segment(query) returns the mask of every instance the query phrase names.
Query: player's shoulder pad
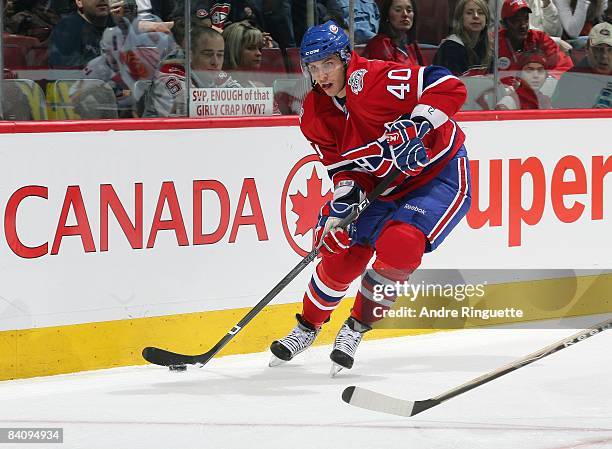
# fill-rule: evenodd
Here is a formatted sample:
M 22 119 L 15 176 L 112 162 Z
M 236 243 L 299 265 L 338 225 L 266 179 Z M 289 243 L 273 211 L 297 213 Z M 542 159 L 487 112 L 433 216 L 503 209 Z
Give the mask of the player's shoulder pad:
M 422 76 L 421 74 L 422 84 L 419 86 L 424 90 L 431 86 L 443 86 L 442 89 L 452 89 L 452 86 L 459 84 L 463 84 L 458 77 L 453 74 L 446 67 L 431 65 L 422 68 Z M 445 84 L 445 82 L 450 82 L 450 84 Z
M 374 60 L 369 60 L 358 56 L 354 54 L 347 71 L 347 94 L 359 95 L 362 92 L 366 92 L 376 85 L 381 78 L 386 76 L 388 61 Z
M 452 74 L 448 68 L 442 66 L 430 65 L 423 68 L 423 76 L 424 80 L 429 80 L 429 83 L 432 83 L 442 78 L 451 76 L 449 77 L 458 78 Z

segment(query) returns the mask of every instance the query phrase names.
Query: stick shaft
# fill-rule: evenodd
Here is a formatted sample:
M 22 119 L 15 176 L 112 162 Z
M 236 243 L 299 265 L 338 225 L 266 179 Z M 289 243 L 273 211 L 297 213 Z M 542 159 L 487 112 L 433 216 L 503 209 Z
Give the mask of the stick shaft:
M 469 381 L 437 396 L 431 399 L 442 402 L 464 393 L 532 363 L 584 340 L 605 330 L 612 328 L 612 319 L 608 319 L 554 343 L 548 346 L 483 375 Z
M 211 350 L 206 353 L 206 359 L 199 362 L 204 364 L 232 340 L 236 334 L 240 331 L 296 277 L 316 258 L 319 252 L 319 248 L 315 248 L 307 255 L 280 281 L 231 329 L 226 334 Z M 339 227 L 345 227 L 357 219 L 363 210 L 367 207 L 386 191 L 401 172 L 394 167 L 381 181 L 353 210 L 350 214 L 339 223 Z

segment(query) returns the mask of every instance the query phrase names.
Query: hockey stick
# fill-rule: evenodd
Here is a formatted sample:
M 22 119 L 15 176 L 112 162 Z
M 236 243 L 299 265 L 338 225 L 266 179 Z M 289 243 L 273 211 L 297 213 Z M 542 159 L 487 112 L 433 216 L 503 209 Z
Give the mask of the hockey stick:
M 143 349 L 142 354 L 143 358 L 151 363 L 163 366 L 171 366 L 194 365 L 203 366 L 211 359 L 225 346 L 267 305 L 301 272 L 316 258 L 319 252 L 319 248 L 315 248 L 307 255 L 280 281 L 235 325 L 208 351 L 202 354 L 194 355 L 181 354 L 154 347 L 147 347 Z M 346 217 L 339 223 L 339 227 L 344 228 L 357 219 L 361 212 L 389 188 L 392 183 L 401 172 L 397 168 L 393 167 L 391 172 L 386 175 L 381 181 L 353 210 L 350 215 Z
M 368 389 L 352 386 L 346 388 L 342 394 L 343 401 L 351 405 L 379 412 L 408 417 L 413 416 L 484 384 L 550 355 L 584 340 L 605 330 L 612 328 L 612 319 L 609 319 L 557 342 L 481 376 L 430 399 L 415 401 L 408 401 L 378 393 Z

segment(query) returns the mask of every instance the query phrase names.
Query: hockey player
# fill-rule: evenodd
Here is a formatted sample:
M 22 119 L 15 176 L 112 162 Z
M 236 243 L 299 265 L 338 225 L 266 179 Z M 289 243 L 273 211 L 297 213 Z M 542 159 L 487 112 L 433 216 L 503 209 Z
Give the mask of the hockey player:
M 304 36 L 300 50 L 303 65 L 313 84 L 313 89 L 305 98 L 300 122 L 301 130 L 319 156 L 333 182 L 333 199 L 322 208 L 315 231 L 315 243 L 320 249 L 321 257 L 304 295 L 302 313 L 297 315 L 297 326 L 285 337 L 271 344 L 272 366 L 288 361 L 311 345 L 354 279 L 362 275 L 361 284 L 351 314 L 337 334 L 331 354 L 333 376 L 339 369 L 352 367 L 356 350 L 364 333 L 370 330 L 383 309 L 391 307 L 397 295 L 391 294 L 375 302 L 374 291 L 380 292 L 384 286 L 405 281 L 420 264 L 423 253 L 435 250 L 468 211 L 471 202 L 469 166 L 462 131 L 452 118 L 466 100 L 466 90 L 461 81 L 444 68 L 435 66 L 408 66 L 389 61 L 367 60 L 351 52 L 348 36 L 332 21 L 310 28 Z M 347 229 L 338 228 L 338 224 L 394 166 L 402 172 L 387 191 L 363 211 L 354 224 Z M 375 254 L 372 270 L 364 270 Z

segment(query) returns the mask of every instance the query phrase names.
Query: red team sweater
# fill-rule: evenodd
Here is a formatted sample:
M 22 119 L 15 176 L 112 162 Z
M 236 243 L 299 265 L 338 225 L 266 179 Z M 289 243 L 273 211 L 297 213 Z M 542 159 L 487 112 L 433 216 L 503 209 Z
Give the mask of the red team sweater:
M 462 82 L 445 68 L 434 66 L 409 66 L 393 62 L 364 59 L 353 53 L 347 71 L 346 96 L 344 106 L 334 97 L 330 97 L 317 87 L 308 94 L 304 102 L 300 121 L 301 131 L 317 152 L 335 185 L 343 179 L 352 179 L 368 192 L 392 169 L 392 161 L 390 151 L 385 138 L 385 123 L 392 122 L 405 115 L 426 117 L 435 127 L 423 138 L 431 163 L 417 176 L 400 175 L 381 198 L 390 200 L 398 198 L 434 179 L 464 143 L 464 134 L 451 117 L 460 110 L 466 98 L 466 89 Z
M 423 59 L 418 46 L 416 42 L 400 47 L 394 44 L 391 38 L 382 34 L 376 34 L 368 43 L 364 51 L 363 56 L 370 59 L 379 59 L 387 61 L 393 61 L 409 65 L 422 63 Z
M 573 63 L 570 57 L 561 51 L 556 43 L 545 33 L 541 31 L 530 29 L 520 52 L 513 48 L 509 40 L 506 36 L 507 30 L 503 29 L 499 31 L 499 66 L 500 70 L 518 71 L 522 69 L 520 62 L 521 53 L 536 52 L 544 54 L 547 60 L 547 70 L 557 78 L 564 72 L 573 67 Z

